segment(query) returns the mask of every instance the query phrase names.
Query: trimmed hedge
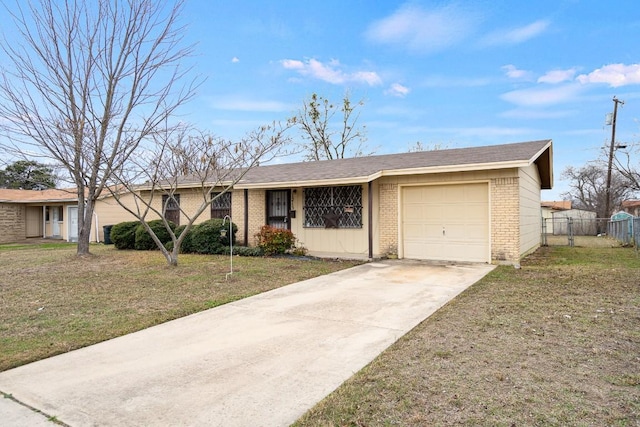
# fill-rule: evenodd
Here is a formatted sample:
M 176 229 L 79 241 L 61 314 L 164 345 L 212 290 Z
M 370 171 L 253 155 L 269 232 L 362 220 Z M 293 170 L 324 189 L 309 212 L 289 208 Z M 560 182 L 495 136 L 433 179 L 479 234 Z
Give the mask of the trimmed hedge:
M 191 227 L 182 241 L 180 249 L 180 253 L 192 253 L 191 237 L 193 233 L 193 227 Z M 181 235 L 186 227 L 186 225 L 182 225 L 175 228 L 174 233 L 177 239 Z M 173 242 L 169 242 L 165 245 L 169 251 L 173 249 Z
M 128 222 L 124 222 L 116 224 L 112 226 L 110 234 L 110 238 L 116 248 L 122 250 L 131 249 L 135 249 L 135 236 L 136 230 L 140 223 L 139 221 L 132 221 Z
M 237 225 L 232 223 L 231 227 L 232 235 L 228 237 L 229 229 L 229 222 L 223 224 L 223 220 L 218 218 L 208 220 L 196 225 L 192 226 L 183 240 L 180 249 L 180 253 L 215 254 L 230 254 L 230 238 L 233 238 L 234 250 L 234 255 L 260 256 L 264 253 L 261 248 L 235 248 Z M 114 225 L 111 232 L 112 239 L 117 249 L 156 250 L 157 246 L 142 224 L 136 220 L 135 222 L 125 222 Z M 173 242 L 162 220 L 154 220 L 147 223 L 168 251 L 173 249 Z M 186 227 L 185 225 L 176 227 L 174 223 L 168 222 L 176 237 L 180 235 Z M 226 235 L 222 237 L 222 230 Z
M 229 239 L 232 238 L 235 245 L 235 235 L 237 231 L 237 225 L 231 224 L 232 236 L 228 236 L 229 230 L 229 223 L 223 224 L 223 219 L 214 218 L 193 226 L 190 231 L 188 246 L 182 245 L 183 252 L 203 254 L 220 254 L 229 253 L 229 249 L 230 243 Z M 224 237 L 221 236 L 223 230 L 227 235 Z
M 158 249 L 156 244 L 146 230 L 142 224 L 139 224 L 135 232 L 135 250 L 151 250 Z M 163 220 L 157 219 L 159 220 L 153 220 L 147 223 L 164 246 L 171 241 L 171 237 L 164 224 Z M 175 230 L 175 224 L 169 221 L 169 225 L 172 230 Z

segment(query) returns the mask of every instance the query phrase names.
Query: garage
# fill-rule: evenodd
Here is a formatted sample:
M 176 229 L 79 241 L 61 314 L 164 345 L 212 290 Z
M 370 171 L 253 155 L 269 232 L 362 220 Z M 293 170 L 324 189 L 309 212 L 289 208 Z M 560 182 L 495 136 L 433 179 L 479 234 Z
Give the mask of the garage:
M 487 183 L 407 186 L 402 188 L 402 237 L 403 257 L 413 259 L 460 261 L 473 262 L 490 262 L 491 258 L 490 248 L 489 191 Z

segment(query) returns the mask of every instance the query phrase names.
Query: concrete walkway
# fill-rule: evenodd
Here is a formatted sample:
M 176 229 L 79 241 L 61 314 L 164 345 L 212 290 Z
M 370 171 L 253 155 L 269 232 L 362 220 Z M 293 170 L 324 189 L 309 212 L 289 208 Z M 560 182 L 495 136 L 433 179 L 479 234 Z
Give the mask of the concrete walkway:
M 473 264 L 451 265 L 401 260 L 370 263 L 281 288 L 102 343 L 0 373 L 0 391 L 41 412 L 36 413 L 10 399 L 0 399 L 2 426 L 27 426 L 49 424 L 42 412 L 71 426 L 287 426 L 372 360 L 391 344 L 458 294 L 492 270 L 494 266 Z

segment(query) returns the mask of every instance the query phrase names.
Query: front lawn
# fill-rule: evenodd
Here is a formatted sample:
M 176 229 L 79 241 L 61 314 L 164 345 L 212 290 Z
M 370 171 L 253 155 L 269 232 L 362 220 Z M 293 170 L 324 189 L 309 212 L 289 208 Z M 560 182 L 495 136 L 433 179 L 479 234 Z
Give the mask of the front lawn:
M 556 247 L 541 249 L 523 262 L 520 270 L 505 266 L 498 268 L 414 329 L 306 414 L 296 426 L 447 426 L 451 425 L 484 426 L 640 426 L 640 258 L 633 248 L 582 248 Z
M 296 282 L 353 266 L 356 262 L 341 262 L 279 258 L 234 257 L 233 275 L 226 281 L 226 276 L 230 269 L 229 256 L 180 255 L 179 267 L 169 267 L 158 251 L 117 251 L 112 246 L 92 245 L 93 256 L 78 259 L 75 254 L 75 245 L 46 243 L 41 245 L 0 245 L 0 371 L 102 341 L 180 317 Z

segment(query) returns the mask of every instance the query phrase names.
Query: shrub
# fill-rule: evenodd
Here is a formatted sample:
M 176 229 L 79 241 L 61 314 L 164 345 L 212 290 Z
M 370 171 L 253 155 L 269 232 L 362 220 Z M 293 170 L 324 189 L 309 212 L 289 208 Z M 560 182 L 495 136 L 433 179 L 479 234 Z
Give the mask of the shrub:
M 293 233 L 289 230 L 276 228 L 266 225 L 261 228 L 260 232 L 256 236 L 258 239 L 258 247 L 262 249 L 265 255 L 283 254 L 288 250 L 294 247 L 296 238 Z
M 237 231 L 237 226 L 232 223 L 232 235 L 228 236 L 229 230 L 229 223 L 227 222 L 223 225 L 223 219 L 214 218 L 193 226 L 190 232 L 188 246 L 189 252 L 203 254 L 220 254 L 229 253 L 230 237 L 235 245 L 235 235 Z M 227 235 L 223 237 L 221 232 L 224 231 Z M 187 248 L 182 247 L 185 253 Z
M 135 250 L 152 250 L 157 249 L 157 246 L 142 224 L 139 224 L 135 232 Z M 164 220 L 153 220 L 147 223 L 164 246 L 169 242 L 171 242 L 171 237 L 164 224 Z M 169 221 L 169 225 L 172 230 L 175 230 L 175 224 Z
M 260 257 L 264 255 L 264 253 L 262 249 L 258 247 L 234 246 L 233 249 L 233 254 L 238 256 L 255 257 Z M 226 246 L 224 255 L 230 255 L 230 248 Z
M 110 238 L 116 248 L 122 250 L 135 248 L 135 238 L 136 228 L 140 225 L 140 221 L 132 221 L 128 222 L 123 222 L 113 225 L 110 234 Z
M 193 252 L 191 239 L 193 232 L 193 228 L 192 226 L 184 237 L 182 241 L 180 249 L 180 253 L 189 253 Z M 180 237 L 181 233 L 183 233 L 187 225 L 182 225 L 177 227 L 174 231 L 176 238 Z M 169 251 L 173 249 L 173 242 L 170 242 L 165 245 Z

